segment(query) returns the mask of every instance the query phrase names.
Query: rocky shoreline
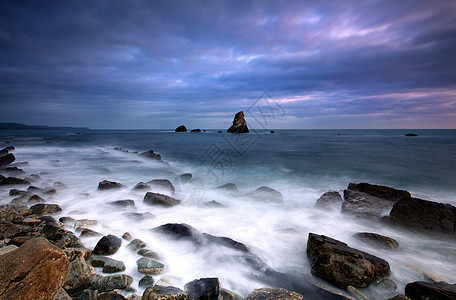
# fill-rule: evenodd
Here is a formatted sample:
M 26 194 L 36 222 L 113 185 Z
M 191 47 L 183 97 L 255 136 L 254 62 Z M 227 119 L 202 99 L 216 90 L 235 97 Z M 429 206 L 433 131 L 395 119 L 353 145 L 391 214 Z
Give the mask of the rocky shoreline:
M 8 189 L 12 200 L 0 209 L 0 299 L 159 299 L 243 299 L 225 288 L 218 278 L 201 278 L 188 282 L 183 289 L 173 286 L 172 278 L 163 277 L 155 283 L 154 275 L 166 274 L 168 268 L 160 259 L 160 255 L 145 242 L 127 232 L 120 236 L 94 231 L 91 227 L 98 223 L 95 219 L 74 219 L 68 216 L 53 218 L 63 210 L 55 201 L 59 191 L 65 187 L 63 182 L 55 182 L 50 186 L 33 186 L 39 182 L 39 175 L 27 174 L 17 166 L 12 165 L 15 159 L 13 146 L 0 150 L 0 189 Z M 178 223 L 166 223 L 151 230 L 168 238 L 191 243 L 196 247 L 219 245 L 235 251 L 237 259 L 250 268 L 252 276 L 267 287 L 253 290 L 245 299 L 367 299 L 362 289 L 374 284 L 385 287 L 385 298 L 398 299 L 407 299 L 405 295 L 397 295 L 395 284 L 389 277 L 391 267 L 387 260 L 351 247 L 347 244 L 327 236 L 312 233 L 308 234 L 306 254 L 310 264 L 312 275 L 324 280 L 325 284 L 314 284 L 310 275 L 279 272 L 267 264 L 245 244 L 224 236 L 217 236 L 199 231 L 188 224 Z M 381 224 L 453 238 L 456 233 L 456 208 L 451 205 L 413 198 L 409 192 L 388 187 L 362 183 L 350 183 L 342 195 L 336 191 L 324 193 L 315 204 L 316 209 L 331 210 L 355 217 L 374 219 Z M 173 183 L 165 179 L 155 179 L 148 182 L 141 182 L 132 188 L 137 191 L 144 191 L 143 204 L 170 208 L 181 205 L 181 200 L 173 197 L 175 190 Z M 417 282 L 408 283 L 405 292 L 410 299 L 456 299 L 456 285 L 443 282 Z M 110 257 L 122 248 L 128 249 L 132 254 L 141 256 L 136 262 L 137 272 L 143 275 L 137 286 L 144 290 L 142 296 L 131 287 L 134 279 L 123 272 L 126 268 L 124 262 Z M 359 232 L 354 237 L 372 247 L 381 247 L 390 251 L 400 251 L 401 246 L 395 239 L 372 232 Z M 268 187 L 264 186 L 244 195 L 253 201 L 281 204 L 284 200 L 283 193 Z M 100 192 L 124 188 L 122 184 L 104 179 L 97 185 Z M 135 205 L 133 200 L 114 200 L 109 204 L 115 207 L 129 207 Z M 87 249 L 81 240 L 86 237 L 98 238 L 95 248 Z M 160 162 L 162 157 L 151 150 L 137 155 Z M 238 192 L 237 185 L 230 183 L 217 188 L 229 194 Z M 191 180 L 191 174 L 181 174 L 179 180 Z M 138 218 L 154 218 L 151 213 L 134 216 Z

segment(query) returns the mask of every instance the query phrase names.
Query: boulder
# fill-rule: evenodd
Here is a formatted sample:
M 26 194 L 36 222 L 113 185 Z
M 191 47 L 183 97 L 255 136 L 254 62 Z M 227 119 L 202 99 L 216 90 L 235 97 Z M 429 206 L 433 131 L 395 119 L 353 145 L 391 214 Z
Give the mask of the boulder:
M 163 274 L 165 270 L 165 266 L 161 263 L 155 260 L 144 257 L 137 260 L 137 263 L 138 271 L 143 274 Z
M 16 250 L 10 252 L 2 256 L 0 262 L 0 299 L 54 299 L 64 282 L 69 270 L 69 263 L 66 256 L 63 251 L 41 238 L 32 238 Z
M 130 234 L 132 233 L 126 232 L 122 235 L 122 238 L 127 241 L 132 241 L 133 239 L 132 235 Z
M 104 236 L 100 233 L 90 229 L 84 228 L 79 227 L 76 231 L 77 232 L 79 232 L 79 238 L 93 237 L 97 237 Z
M 153 150 L 149 150 L 149 151 L 144 152 L 139 155 L 142 157 L 148 158 L 150 159 L 157 160 L 161 161 L 161 157 L 160 154 L 155 154 Z
M 94 226 L 98 224 L 99 223 L 95 220 L 89 219 L 79 219 L 74 221 L 74 229 L 83 228 Z
M 245 195 L 247 196 L 258 200 L 264 201 L 279 202 L 277 203 L 283 202 L 283 194 L 278 191 L 272 188 L 266 187 L 267 186 L 262 186 L 257 189 Z
M 51 214 L 61 212 L 62 210 L 58 204 L 45 204 L 39 203 L 41 204 L 36 204 L 30 207 L 30 208 L 33 212 L 35 214 L 39 216 Z
M 0 207 L 0 221 L 6 222 L 17 223 L 23 223 L 21 222 L 25 219 L 24 218 L 22 215 L 15 212 L 10 209 L 4 207 Z
M 227 131 L 229 133 L 248 133 L 249 131 L 246 120 L 245 120 L 243 111 L 239 111 L 241 112 L 236 113 L 232 125 Z
M 175 132 L 187 132 L 187 130 L 186 126 L 182 125 L 178 126 L 175 130 Z
M 247 300 L 274 300 L 278 299 L 283 300 L 302 300 L 303 296 L 302 295 L 295 292 L 289 291 L 285 289 L 281 288 L 257 288 L 244 299 Z
M 392 201 L 397 201 L 403 198 L 408 198 L 412 196 L 408 191 L 404 190 L 400 190 L 385 186 L 374 185 L 367 183 L 360 183 L 356 184 L 351 182 L 348 187 L 349 190 L 358 191 L 362 192 L 384 199 Z
M 92 279 L 92 271 L 90 267 L 83 258 L 78 258 L 71 262 L 70 265 L 69 272 L 62 287 L 71 295 L 74 295 L 81 292 L 89 286 Z
M 221 190 L 227 192 L 238 192 L 238 188 L 236 184 L 232 183 L 228 183 L 217 187 L 218 190 Z
M 14 162 L 15 161 L 15 157 L 14 154 L 10 153 L 0 157 L 0 167 L 5 167 Z
M 168 180 L 166 179 L 155 179 L 148 182 L 147 183 L 152 189 L 152 190 L 161 192 L 161 191 L 169 193 L 171 195 L 173 195 L 175 191 L 174 185 Z
M 366 193 L 357 191 L 349 190 L 344 190 L 344 196 L 345 200 L 342 204 L 342 212 L 354 214 L 377 216 L 379 217 L 387 213 L 391 209 L 393 202 L 388 200 L 376 197 Z
M 456 233 L 456 207 L 449 204 L 444 204 L 420 199 L 414 198 L 403 198 L 394 204 L 388 219 L 391 223 L 416 229 L 455 235 Z
M 121 184 L 116 182 L 105 180 L 101 181 L 103 182 L 99 182 L 98 189 L 99 190 L 108 190 L 121 188 L 124 186 Z
M 15 189 L 11 189 L 9 192 L 9 195 L 12 196 L 18 196 L 29 195 L 31 194 L 27 191 Z
M 407 284 L 405 288 L 405 292 L 406 296 L 407 296 L 413 300 L 418 299 L 433 299 L 440 300 L 440 299 L 444 300 L 449 299 L 447 300 L 452 300 L 456 299 L 456 285 L 452 285 L 445 282 L 429 283 L 427 282 L 417 281 L 412 283 Z
M 68 260 L 71 262 L 77 259 L 87 260 L 91 257 L 92 253 L 92 250 L 85 248 L 65 248 L 64 251 L 67 256 Z
M 98 255 L 111 255 L 116 253 L 119 249 L 122 243 L 122 241 L 119 237 L 112 235 L 106 235 L 108 236 L 103 236 L 98 242 L 92 252 L 93 254 Z
M 40 220 L 46 223 L 55 223 L 57 222 L 54 217 L 47 215 L 43 216 L 40 216 L 39 219 Z
M 339 287 L 344 288 L 350 285 L 360 288 L 364 288 L 370 286 L 372 282 L 389 274 L 390 270 L 389 264 L 384 260 L 372 255 L 350 247 L 346 244 L 337 240 L 325 236 L 309 233 L 307 248 L 307 254 L 311 264 L 311 270 L 312 274 L 325 280 Z
M 93 279 L 91 285 L 96 289 L 103 292 L 106 291 L 110 291 L 116 289 L 124 289 L 128 287 L 132 284 L 133 280 L 134 279 L 130 276 L 125 274 L 117 274 L 108 276 L 102 277 L 100 277 Z
M 222 288 L 220 290 L 220 300 L 243 300 L 243 298 L 239 295 L 229 290 Z
M 131 250 L 135 251 L 146 247 L 146 243 L 143 241 L 139 239 L 134 239 L 129 244 L 128 243 L 126 247 Z
M 140 288 L 144 288 L 153 287 L 154 285 L 154 278 L 152 276 L 146 275 L 142 278 L 141 278 L 138 284 L 138 285 Z
M 1 185 L 29 185 L 30 183 L 30 182 L 24 179 L 17 178 L 15 177 L 6 177 L 8 178 L 3 178 L 1 181 Z
M 220 287 L 220 283 L 218 278 L 203 278 L 191 281 L 184 285 L 185 292 L 189 295 L 189 299 L 194 300 L 217 300 L 219 296 Z
M 103 268 L 103 272 L 106 273 L 113 273 L 125 271 L 126 267 L 124 263 L 121 261 L 113 259 L 108 257 L 101 256 L 97 256 L 93 255 L 91 259 L 91 265 L 94 267 L 99 267 Z
M 73 232 L 65 230 L 59 226 L 55 223 L 47 223 L 43 228 L 40 233 L 42 237 L 44 237 L 52 243 L 58 247 L 62 249 L 69 248 L 84 248 L 84 246 Z
M 46 202 L 45 199 L 44 199 L 38 195 L 35 194 L 35 195 L 30 196 L 28 200 L 28 203 L 44 203 Z
M 197 128 L 198 129 L 192 129 L 191 132 L 194 133 L 201 133 L 202 132 L 201 129 Z
M 387 249 L 391 249 L 394 250 L 398 248 L 398 242 L 394 239 L 389 237 L 374 233 L 364 232 L 359 232 L 354 235 L 354 237 L 358 239 L 375 247 L 379 247 Z
M 126 300 L 126 299 L 121 293 L 120 295 L 120 291 L 109 291 L 107 292 L 103 292 L 98 294 L 96 300 Z
M 169 196 L 162 194 L 150 192 L 147 192 L 145 196 L 144 195 L 143 203 L 150 205 L 157 205 L 167 207 L 171 207 L 176 205 L 180 205 L 181 201 Z
M 150 189 L 150 185 L 147 184 L 143 182 L 139 182 L 138 185 L 137 183 L 133 189 L 134 190 L 146 190 Z
M 315 207 L 323 209 L 331 209 L 333 210 L 340 209 L 343 200 L 339 192 L 335 191 L 331 191 L 325 193 L 319 198 L 315 204 Z
M 142 298 L 142 300 L 185 300 L 189 299 L 189 296 L 185 292 L 180 289 L 176 287 L 170 286 L 161 286 L 155 285 L 157 286 L 147 288 L 144 292 Z
M 26 235 L 25 231 L 21 228 L 17 226 L 12 223 L 6 222 L 1 222 L 0 220 L 0 240 L 8 238 L 13 238 L 17 236 L 21 236 Z
M 136 253 L 139 255 L 150 258 L 157 260 L 160 260 L 160 256 L 155 252 L 151 250 L 147 249 L 141 249 Z

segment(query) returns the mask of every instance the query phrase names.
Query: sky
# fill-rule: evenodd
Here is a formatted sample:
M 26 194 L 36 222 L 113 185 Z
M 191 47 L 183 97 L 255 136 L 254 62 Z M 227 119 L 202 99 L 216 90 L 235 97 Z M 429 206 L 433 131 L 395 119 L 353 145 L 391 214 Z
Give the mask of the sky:
M 318 129 L 327 128 L 456 128 L 456 0 L 398 1 L 316 1 L 235 1 L 113 0 L 81 1 L 41 1 L 1 0 L 0 5 L 0 122 L 15 122 L 33 125 L 68 126 L 85 126 L 95 129 L 172 129 L 184 123 L 189 128 L 228 128 L 236 112 L 244 110 L 249 127 Z

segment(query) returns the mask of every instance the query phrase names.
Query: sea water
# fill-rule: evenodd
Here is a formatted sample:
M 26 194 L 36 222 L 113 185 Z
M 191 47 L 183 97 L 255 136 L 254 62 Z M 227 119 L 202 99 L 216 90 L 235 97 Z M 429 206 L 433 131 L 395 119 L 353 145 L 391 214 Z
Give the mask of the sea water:
M 231 238 L 247 245 L 252 252 L 277 271 L 311 273 L 306 254 L 308 232 L 323 234 L 347 243 L 352 247 L 371 253 L 388 261 L 391 267 L 390 278 L 398 284 L 398 293 L 403 293 L 407 283 L 433 276 L 451 283 L 456 282 L 456 250 L 454 237 L 442 238 L 384 226 L 379 223 L 335 212 L 315 209 L 314 204 L 324 192 L 332 190 L 342 192 L 350 182 L 365 182 L 406 189 L 416 197 L 456 205 L 456 130 L 413 130 L 417 137 L 405 137 L 409 130 L 276 130 L 273 135 L 266 131 L 257 131 L 242 135 L 221 133 L 216 129 L 201 133 L 179 133 L 163 130 L 93 130 L 79 133 L 58 131 L 0 131 L 0 146 L 14 145 L 17 162 L 28 162 L 28 166 L 19 166 L 28 174 L 39 174 L 40 179 L 32 184 L 39 187 L 52 186 L 55 181 L 63 182 L 67 188 L 58 190 L 58 194 L 47 199 L 49 203 L 57 203 L 64 209 L 58 216 L 68 216 L 78 219 L 94 219 L 99 223 L 91 229 L 101 233 L 121 236 L 125 231 L 146 242 L 148 248 L 158 253 L 166 267 L 166 274 L 155 276 L 156 281 L 165 276 L 174 280 L 174 285 L 181 288 L 186 282 L 203 277 L 218 277 L 223 287 L 245 296 L 255 288 L 266 285 L 252 276 L 250 267 L 235 259 L 237 253 L 232 249 L 214 245 L 199 247 L 187 241 L 174 241 L 150 230 L 167 223 L 187 223 L 202 232 Z M 146 206 L 142 201 L 146 191 L 134 191 L 133 187 L 139 182 L 146 182 L 154 179 L 168 179 L 174 183 L 176 191 L 175 197 L 183 201 L 181 205 L 170 208 Z M 396 252 L 372 247 L 354 239 L 353 234 L 362 231 L 374 232 L 396 238 L 400 246 Z M 137 272 L 136 263 L 139 256 L 123 247 L 112 257 L 124 261 L 127 273 L 135 278 L 133 286 L 141 292 L 137 284 L 142 275 Z M 268 186 L 281 192 L 284 197 L 283 203 L 257 201 L 244 195 L 262 186 Z M 101 180 L 117 181 L 126 187 L 117 190 L 97 191 L 97 185 Z M 151 212 L 155 218 L 136 223 L 127 212 Z M 135 203 L 135 208 L 121 208 L 110 206 L 109 202 L 131 198 Z M 151 149 L 160 154 L 164 163 L 142 157 L 137 154 Z M 235 183 L 240 191 L 234 195 L 215 188 L 226 183 Z M 9 189 L 0 189 L 0 204 L 7 204 L 12 198 L 8 194 Z M 194 178 L 187 183 L 176 180 L 177 175 L 190 172 Z M 94 247 L 99 238 L 92 237 L 81 240 L 88 248 Z M 214 200 L 224 207 L 209 207 L 204 204 Z M 380 299 L 373 288 L 364 292 Z

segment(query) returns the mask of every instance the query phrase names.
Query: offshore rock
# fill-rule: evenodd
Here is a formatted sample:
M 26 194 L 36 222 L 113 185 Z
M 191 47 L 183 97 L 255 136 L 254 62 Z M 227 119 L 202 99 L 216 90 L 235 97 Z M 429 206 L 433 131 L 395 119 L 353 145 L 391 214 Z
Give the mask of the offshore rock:
M 408 191 L 404 190 L 400 190 L 385 186 L 374 185 L 367 183 L 360 183 L 356 184 L 351 182 L 348 187 L 349 190 L 359 191 L 384 199 L 392 201 L 397 201 L 403 198 L 408 198 L 412 196 Z
M 175 132 L 187 132 L 187 129 L 185 125 L 182 125 L 178 126 L 175 130 Z
M 237 112 L 234 118 L 232 126 L 226 131 L 229 133 L 248 133 L 249 131 L 248 127 L 247 126 L 246 120 L 245 120 L 243 111 Z
M 323 209 L 329 209 L 333 210 L 340 209 L 341 203 L 342 205 L 343 200 L 339 192 L 335 191 L 331 191 L 325 193 L 319 198 L 315 204 L 315 207 Z

